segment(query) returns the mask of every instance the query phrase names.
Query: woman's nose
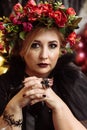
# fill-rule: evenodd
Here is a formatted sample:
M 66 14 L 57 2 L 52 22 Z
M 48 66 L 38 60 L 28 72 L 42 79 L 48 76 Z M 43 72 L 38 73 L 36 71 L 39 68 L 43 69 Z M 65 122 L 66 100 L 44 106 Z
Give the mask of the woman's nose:
M 40 58 L 47 59 L 48 57 L 49 52 L 47 48 L 43 48 L 41 51 L 40 56 Z

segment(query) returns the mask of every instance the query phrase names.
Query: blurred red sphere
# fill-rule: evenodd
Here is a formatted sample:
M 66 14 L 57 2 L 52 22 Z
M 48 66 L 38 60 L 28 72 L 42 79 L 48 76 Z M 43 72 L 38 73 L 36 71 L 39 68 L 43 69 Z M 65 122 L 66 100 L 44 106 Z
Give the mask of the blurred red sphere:
M 84 26 L 83 30 L 77 35 L 77 41 L 74 47 L 74 49 L 76 52 L 76 57 L 75 61 L 78 66 L 80 66 L 83 72 L 86 73 L 87 76 L 87 22 Z
M 85 47 L 84 43 L 81 41 L 78 43 L 76 43 L 75 47 L 74 45 L 74 49 L 77 51 L 80 51 L 84 49 Z
M 77 47 L 79 47 L 76 49 L 80 50 L 78 49 L 84 49 L 84 43 L 80 41 L 81 42 L 79 42 Z
M 86 60 L 86 56 L 85 52 L 81 51 L 79 51 L 78 53 L 77 51 L 76 60 L 75 61 L 77 65 L 81 65 L 80 66 L 84 64 Z

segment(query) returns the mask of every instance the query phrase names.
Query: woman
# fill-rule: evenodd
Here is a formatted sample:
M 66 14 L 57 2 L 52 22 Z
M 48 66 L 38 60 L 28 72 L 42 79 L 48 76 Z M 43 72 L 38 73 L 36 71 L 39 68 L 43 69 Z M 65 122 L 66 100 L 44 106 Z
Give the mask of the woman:
M 87 79 L 83 73 L 73 64 L 74 58 L 73 54 L 68 54 L 63 55 L 63 52 L 67 51 L 72 52 L 69 44 L 67 48 L 64 42 L 64 36 L 61 32 L 59 28 L 64 29 L 67 19 L 65 15 L 62 11 L 62 9 L 64 10 L 60 4 L 61 3 L 56 3 L 55 5 L 44 3 L 38 6 L 30 1 L 24 8 L 25 12 L 22 12 L 22 7 L 20 8 L 22 13 L 23 14 L 28 11 L 28 15 L 24 15 L 20 15 L 20 18 L 16 17 L 15 24 L 10 25 L 9 23 L 8 27 L 14 27 L 12 26 L 18 27 L 22 24 L 25 30 L 25 23 L 21 24 L 20 19 L 24 20 L 25 16 L 29 16 L 27 19 L 33 21 L 27 25 L 27 31 L 23 30 L 19 32 L 19 29 L 16 35 L 11 35 L 15 33 L 13 29 L 10 34 L 8 31 L 8 35 L 13 36 L 14 41 L 11 37 L 9 42 L 13 42 L 14 47 L 9 50 L 11 56 L 10 59 L 10 66 L 8 72 L 0 76 L 0 116 L 1 114 L 0 121 L 0 129 L 3 130 L 3 129 L 10 130 L 10 129 L 15 130 L 45 130 L 43 129 L 50 130 L 78 130 L 78 129 L 82 130 L 86 130 L 85 126 L 80 123 L 80 121 L 86 120 L 87 116 L 86 112 L 87 104 L 86 102 L 84 102 L 87 96 L 86 91 Z M 51 5 L 55 7 L 56 4 L 62 8 L 58 8 L 58 11 L 62 14 L 63 18 L 61 22 L 57 24 L 53 22 L 52 24 L 48 22 L 47 16 L 48 16 L 46 11 L 48 11 L 54 14 L 52 11 Z M 44 12 L 46 16 L 45 21 L 41 15 L 36 19 L 37 15 L 32 15 L 37 13 L 40 11 Z M 17 16 L 19 16 L 19 8 L 15 8 Z M 15 17 L 11 16 L 11 23 L 14 22 Z M 75 13 L 73 13 L 74 19 L 75 17 Z M 19 35 L 21 39 L 17 39 Z M 42 11 L 42 7 L 45 9 Z M 6 45 L 12 45 L 6 43 Z M 15 40 L 17 42 L 14 44 Z M 86 93 L 83 95 L 84 91 Z M 52 18 L 52 14 L 50 15 Z M 6 37 L 6 35 L 2 34 Z M 18 36 L 16 38 L 14 36 Z M 22 28 L 17 28 L 20 29 Z M 25 35 L 25 40 L 24 38 Z M 57 12 L 56 13 L 57 16 Z M 7 50 L 7 46 L 6 47 Z

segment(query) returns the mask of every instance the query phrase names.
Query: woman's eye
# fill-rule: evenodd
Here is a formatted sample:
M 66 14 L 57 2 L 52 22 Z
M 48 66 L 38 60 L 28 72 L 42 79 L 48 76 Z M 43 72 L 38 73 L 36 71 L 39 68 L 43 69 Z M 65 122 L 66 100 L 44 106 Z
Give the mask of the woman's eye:
M 52 47 L 53 49 L 57 47 L 57 45 L 55 44 L 51 44 L 49 45 L 51 49 Z
M 40 45 L 37 43 L 33 43 L 31 46 L 31 48 L 39 48 Z

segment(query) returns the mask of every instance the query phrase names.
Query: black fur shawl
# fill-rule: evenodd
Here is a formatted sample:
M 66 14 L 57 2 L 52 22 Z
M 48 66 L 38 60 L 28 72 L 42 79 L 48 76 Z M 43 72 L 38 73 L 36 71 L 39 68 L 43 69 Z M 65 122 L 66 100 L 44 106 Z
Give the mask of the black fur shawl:
M 57 63 L 55 68 L 49 76 L 54 78 L 54 83 L 53 87 L 54 91 L 58 94 L 69 107 L 75 116 L 80 120 L 87 120 L 87 78 L 74 63 L 74 55 L 70 54 L 66 54 L 60 58 L 59 59 Z M 15 57 L 11 59 L 10 64 L 11 66 L 8 72 L 7 73 L 0 76 L 0 112 L 1 114 L 5 106 L 12 96 L 16 94 L 20 89 L 22 85 L 22 80 L 24 79 L 25 71 L 24 73 L 25 68 L 25 64 L 23 60 L 19 57 Z M 4 103 L 3 101 L 4 99 Z M 8 95 L 10 96 L 7 96 Z

